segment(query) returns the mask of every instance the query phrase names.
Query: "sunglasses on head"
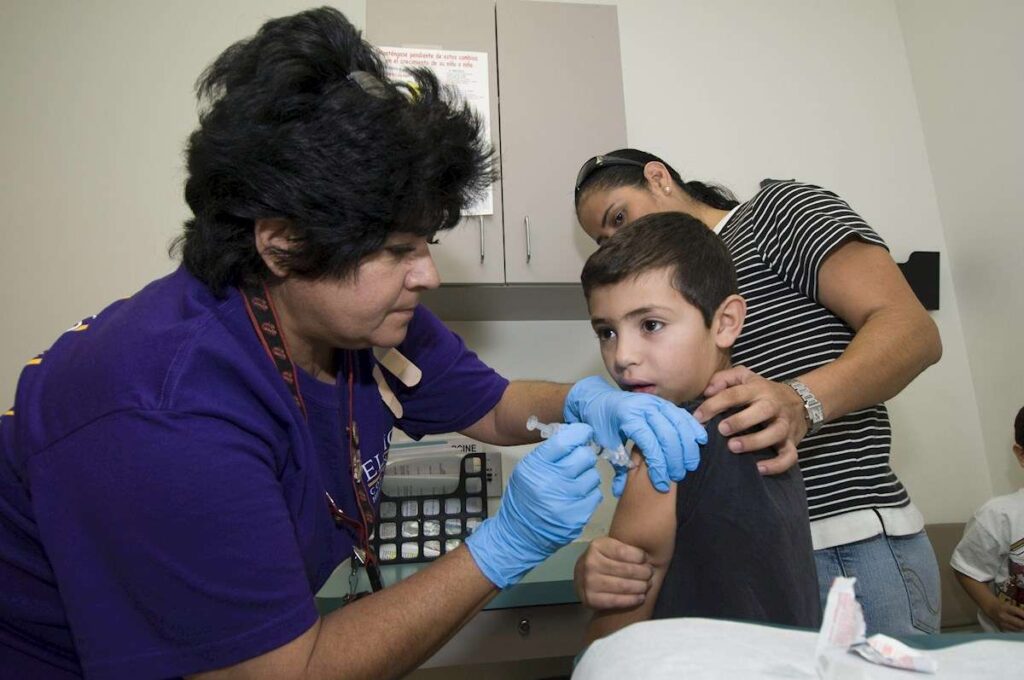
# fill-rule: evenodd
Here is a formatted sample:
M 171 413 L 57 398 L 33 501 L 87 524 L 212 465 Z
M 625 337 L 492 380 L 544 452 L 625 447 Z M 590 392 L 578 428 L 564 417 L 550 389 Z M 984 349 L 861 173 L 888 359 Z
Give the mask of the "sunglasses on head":
M 575 193 L 579 193 L 583 184 L 592 174 L 603 167 L 624 166 L 645 167 L 646 163 L 612 155 L 598 155 L 586 161 L 582 166 L 577 176 L 575 186 Z

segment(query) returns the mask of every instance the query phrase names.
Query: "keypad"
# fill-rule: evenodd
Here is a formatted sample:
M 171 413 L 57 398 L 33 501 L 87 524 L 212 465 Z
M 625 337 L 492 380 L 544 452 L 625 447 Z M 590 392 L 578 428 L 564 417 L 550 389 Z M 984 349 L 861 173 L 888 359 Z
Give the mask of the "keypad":
M 418 496 L 395 498 L 382 494 L 378 523 L 372 540 L 381 565 L 423 562 L 427 562 L 455 549 L 487 518 L 485 471 L 485 453 L 471 453 L 464 456 L 458 488 L 451 494 L 443 496 Z

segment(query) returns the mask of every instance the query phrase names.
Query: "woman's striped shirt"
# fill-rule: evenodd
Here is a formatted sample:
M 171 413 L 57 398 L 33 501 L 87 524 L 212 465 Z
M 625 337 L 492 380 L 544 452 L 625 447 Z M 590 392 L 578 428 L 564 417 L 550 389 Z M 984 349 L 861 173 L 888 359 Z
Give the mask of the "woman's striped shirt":
M 754 198 L 736 208 L 719 234 L 732 253 L 737 272 L 740 293 L 747 300 L 748 312 L 743 332 L 733 350 L 733 364 L 745 366 L 768 379 L 778 381 L 797 377 L 838 358 L 855 335 L 848 325 L 819 302 L 818 274 L 826 256 L 851 238 L 886 247 L 876 232 L 838 196 L 817 186 L 791 181 L 766 180 Z M 812 522 L 859 510 L 902 507 L 911 502 L 905 489 L 890 467 L 891 430 L 885 405 L 877 404 L 826 423 L 817 434 L 807 436 L 798 448 Z

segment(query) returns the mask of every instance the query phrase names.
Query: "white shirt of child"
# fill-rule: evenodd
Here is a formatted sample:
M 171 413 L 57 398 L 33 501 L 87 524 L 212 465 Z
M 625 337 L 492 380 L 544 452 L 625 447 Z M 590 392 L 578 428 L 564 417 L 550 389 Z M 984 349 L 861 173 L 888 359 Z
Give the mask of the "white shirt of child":
M 954 569 L 979 582 L 990 582 L 994 593 L 1001 598 L 1016 602 L 1020 606 L 1024 606 L 1024 488 L 1014 493 L 993 498 L 977 510 L 973 518 L 967 523 L 963 537 L 953 553 L 950 564 Z M 986 631 L 998 632 L 998 627 L 980 610 L 977 616 L 981 625 Z

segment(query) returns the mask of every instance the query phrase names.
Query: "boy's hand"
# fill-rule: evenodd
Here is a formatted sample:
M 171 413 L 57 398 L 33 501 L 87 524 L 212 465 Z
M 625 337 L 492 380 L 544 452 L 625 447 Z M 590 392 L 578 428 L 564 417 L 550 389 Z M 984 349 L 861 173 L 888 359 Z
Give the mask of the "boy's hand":
M 996 598 L 989 606 L 985 608 L 985 613 L 992 622 L 1001 630 L 1005 632 L 1019 632 L 1024 631 L 1024 609 L 1014 604 L 998 598 Z
M 574 572 L 574 581 L 577 593 L 584 605 L 594 610 L 623 609 L 634 607 L 642 603 L 650 587 L 654 571 L 643 550 L 626 544 L 607 536 L 593 540 L 577 561 Z
M 695 470 L 700 461 L 699 446 L 707 442 L 707 435 L 702 426 L 686 411 L 665 400 L 653 395 L 626 392 L 614 387 L 598 376 L 591 376 L 576 383 L 566 397 L 563 415 L 567 423 L 584 422 L 594 427 L 595 441 L 602 446 L 613 450 L 629 439 L 644 452 L 652 485 L 659 491 L 668 492 L 671 482 L 681 481 L 687 472 Z M 613 483 L 613 493 L 618 497 L 625 485 L 625 468 L 616 468 L 616 477 Z
M 794 390 L 785 384 L 767 380 L 744 366 L 736 366 L 715 373 L 704 393 L 707 398 L 693 414 L 700 422 L 705 423 L 730 408 L 743 407 L 740 411 L 721 421 L 719 425 L 719 432 L 728 438 L 728 449 L 735 453 L 751 452 L 772 447 L 777 451 L 777 457 L 758 463 L 760 474 L 771 475 L 785 472 L 798 461 L 797 447 L 807 432 L 804 403 Z M 763 425 L 763 429 L 743 436 L 730 436 L 734 433 L 745 431 L 757 425 Z

